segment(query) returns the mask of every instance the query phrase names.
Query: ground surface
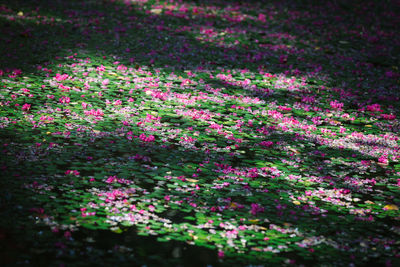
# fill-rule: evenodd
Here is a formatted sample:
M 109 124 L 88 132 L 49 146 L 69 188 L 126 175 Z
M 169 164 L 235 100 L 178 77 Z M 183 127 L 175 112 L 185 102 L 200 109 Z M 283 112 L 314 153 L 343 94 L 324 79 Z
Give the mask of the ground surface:
M 0 133 L 1 137 L 0 256 L 2 266 L 26 265 L 55 266 L 162 266 L 309 265 L 328 266 L 399 266 L 399 188 L 400 182 L 399 87 L 400 21 L 398 1 L 109 1 L 0 1 Z

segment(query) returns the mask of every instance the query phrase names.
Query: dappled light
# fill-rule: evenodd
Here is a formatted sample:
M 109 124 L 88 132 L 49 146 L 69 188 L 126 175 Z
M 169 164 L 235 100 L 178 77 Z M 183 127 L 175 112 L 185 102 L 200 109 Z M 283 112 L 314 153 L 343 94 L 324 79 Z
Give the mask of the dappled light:
M 363 266 L 369 264 L 380 266 L 395 266 L 399 264 L 400 177 L 399 114 L 399 14 L 392 1 L 320 1 L 153 1 L 148 0 L 58 1 L 32 1 L 0 1 L 1 50 L 0 59 L 0 125 L 1 167 L 0 224 L 1 264 L 5 266 L 24 265 L 44 266 L 89 265 L 122 266 Z

